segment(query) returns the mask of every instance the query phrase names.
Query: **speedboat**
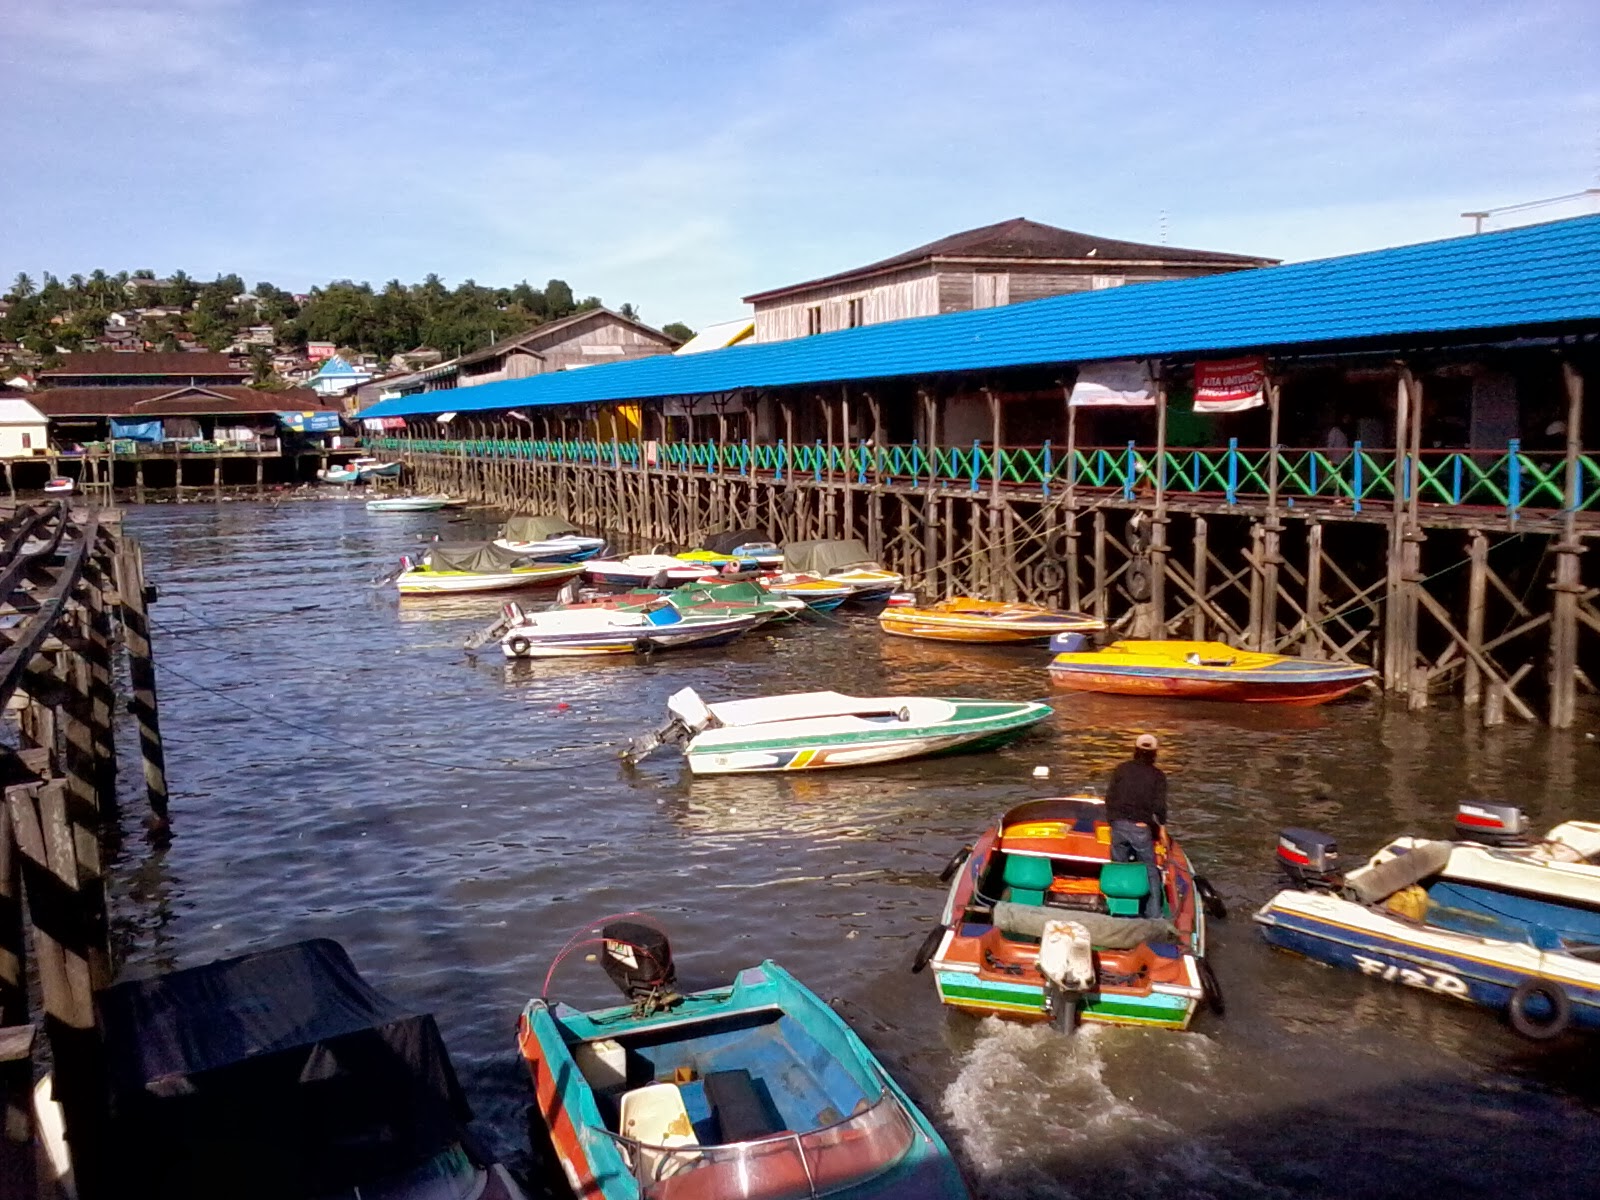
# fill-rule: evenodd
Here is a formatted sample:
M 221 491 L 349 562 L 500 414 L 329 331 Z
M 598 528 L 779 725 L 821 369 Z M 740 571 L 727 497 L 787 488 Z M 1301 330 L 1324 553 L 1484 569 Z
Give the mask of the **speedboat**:
M 43 491 L 48 494 L 70 494 L 76 489 L 76 480 L 70 477 L 51 477 L 44 486 Z
M 712 564 L 689 562 L 674 556 L 658 554 L 630 555 L 619 559 L 592 559 L 584 564 L 584 576 L 599 586 L 620 590 L 639 587 L 671 587 L 679 584 L 707 578 L 715 579 L 719 572 Z
M 1123 640 L 1094 650 L 1081 634 L 1069 633 L 1052 638 L 1051 682 L 1071 690 L 1128 695 L 1311 706 L 1335 700 L 1375 678 L 1376 672 L 1368 666 L 1336 663 L 1236 649 L 1219 642 Z
M 764 623 L 766 615 L 751 612 L 733 613 L 684 613 L 667 598 L 659 598 L 653 606 L 643 609 L 620 609 L 601 607 L 570 607 L 527 613 L 508 605 L 507 626 L 498 641 L 506 658 L 574 657 L 623 654 L 724 644 Z
M 635 763 L 666 741 L 682 742 L 691 773 L 710 774 L 833 768 L 876 764 L 951 753 L 993 749 L 1016 738 L 1053 714 L 1050 706 L 1039 703 L 917 697 L 860 698 L 824 691 L 705 704 L 691 687 L 669 696 L 670 721 L 662 730 L 635 741 L 624 756 Z
M 561 954 L 599 944 L 602 967 L 629 1003 L 588 1013 L 542 996 L 528 1002 L 518 1023 L 517 1040 L 536 1095 L 530 1119 L 544 1128 L 574 1195 L 592 1200 L 792 1200 L 826 1195 L 844 1200 L 962 1200 L 970 1195 L 947 1147 L 932 1125 L 839 1015 L 789 973 L 770 960 L 738 972 L 730 986 L 679 995 L 670 944 L 659 929 L 631 913 L 575 934 Z
M 785 572 L 817 575 L 832 583 L 847 585 L 852 589 L 849 599 L 853 601 L 883 600 L 900 589 L 904 582 L 903 575 L 885 569 L 873 559 L 864 542 L 853 540 L 818 540 L 789 543 L 785 548 L 783 566 Z
M 848 584 L 831 582 L 813 574 L 801 573 L 779 573 L 760 576 L 757 581 L 775 595 L 798 599 L 814 611 L 829 611 L 838 607 L 855 593 L 855 588 Z
M 562 517 L 524 514 L 509 518 L 502 526 L 496 544 L 536 561 L 555 562 L 576 562 L 591 558 L 600 553 L 605 544 L 604 538 L 585 536 L 569 521 Z
M 976 1014 L 1051 1021 L 1068 1031 L 1081 1021 L 1185 1029 L 1204 1002 L 1221 1014 L 1222 994 L 1206 958 L 1206 918 L 1226 914 L 1221 897 L 1194 870 L 1179 843 L 1169 837 L 1156 849 L 1161 886 L 1160 916 L 1140 917 L 1151 883 L 1145 864 L 1110 860 L 1111 833 L 1102 798 L 1086 794 L 1028 801 L 1006 812 L 948 864 L 942 879 L 951 883 L 938 926 L 926 936 L 911 966 L 915 973 L 931 966 L 942 1003 Z
M 1044 640 L 1061 633 L 1098 631 L 1106 628 L 1103 621 L 1080 613 L 1055 610 L 1027 604 L 988 601 L 966 597 L 955 597 L 925 606 L 895 606 L 892 602 L 879 616 L 880 626 L 885 633 L 906 637 L 975 643 L 1014 643 Z
M 373 513 L 435 511 L 443 508 L 450 502 L 447 495 L 438 494 L 426 496 L 396 497 L 368 500 L 365 505 L 366 510 Z
M 582 568 L 577 564 L 535 563 L 487 542 L 469 543 L 433 543 L 420 562 L 404 556 L 395 582 L 402 595 L 486 592 L 556 587 L 577 576 Z
M 680 554 L 684 560 L 714 564 L 730 574 L 738 573 L 746 574 L 761 570 L 772 570 L 783 566 L 783 552 L 765 530 L 753 528 L 717 531 L 706 535 L 701 548 Z M 738 571 L 726 571 L 731 564 Z
M 1570 821 L 1553 829 L 1541 843 L 1527 839 L 1525 816 L 1512 805 L 1472 802 L 1459 806 L 1455 841 L 1398 837 L 1358 867 L 1343 872 L 1336 839 L 1312 830 L 1288 828 L 1279 832 L 1276 859 L 1289 884 L 1254 914 L 1268 943 L 1323 963 L 1504 1013 L 1515 1031 L 1535 1040 L 1551 1039 L 1571 1028 L 1600 1030 L 1600 824 Z
M 106 1144 L 94 1151 L 115 1165 L 116 1194 L 132 1196 L 363 1196 L 399 1200 L 521 1200 L 523 1194 L 504 1167 L 486 1158 L 466 1128 L 472 1116 L 434 1018 L 390 1001 L 362 978 L 339 943 L 319 938 L 112 986 L 97 997 L 108 1062 L 107 1078 L 115 1115 Z
M 640 609 L 650 607 L 664 597 L 685 614 L 757 614 L 765 621 L 789 621 L 808 606 L 801 600 L 773 594 L 757 583 L 736 581 L 723 583 L 694 582 L 680 585 L 668 591 L 652 589 L 635 589 L 622 593 L 591 589 L 578 590 L 569 584 L 556 601 L 562 607 L 604 607 L 618 609 Z
M 399 461 L 387 462 L 374 461 L 360 464 L 352 463 L 357 472 L 359 480 L 364 481 L 376 478 L 391 478 L 398 477 L 401 473 L 402 465 Z

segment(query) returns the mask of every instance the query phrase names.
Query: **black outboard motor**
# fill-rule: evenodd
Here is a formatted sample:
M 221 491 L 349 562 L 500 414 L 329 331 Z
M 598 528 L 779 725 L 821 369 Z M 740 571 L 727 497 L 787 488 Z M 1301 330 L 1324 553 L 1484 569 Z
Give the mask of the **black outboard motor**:
M 651 925 L 630 921 L 614 921 L 603 926 L 601 932 L 604 943 L 603 968 L 614 984 L 639 1009 L 650 1012 L 670 1007 L 682 999 L 674 991 L 676 975 L 669 941 L 665 933 Z
M 1304 890 L 1337 890 L 1342 880 L 1337 842 L 1327 835 L 1311 830 L 1291 828 L 1279 831 L 1276 861 L 1292 886 Z
M 1469 801 L 1458 805 L 1454 826 L 1457 839 L 1493 846 L 1509 846 L 1527 844 L 1528 819 L 1519 807 L 1502 802 Z

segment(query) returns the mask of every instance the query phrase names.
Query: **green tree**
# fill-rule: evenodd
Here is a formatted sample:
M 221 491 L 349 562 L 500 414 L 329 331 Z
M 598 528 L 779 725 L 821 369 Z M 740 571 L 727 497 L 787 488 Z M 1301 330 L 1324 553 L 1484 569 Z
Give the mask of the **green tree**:
M 567 315 L 575 309 L 576 305 L 571 287 L 564 280 L 550 279 L 544 289 L 547 312 L 552 319 Z
M 697 332 L 682 322 L 673 322 L 662 327 L 661 332 L 681 342 L 687 342 L 695 336 Z
M 19 272 L 13 282 L 9 297 L 14 300 L 24 300 L 34 295 L 37 289 L 34 280 L 24 272 Z
M 635 306 L 630 302 L 624 302 L 617 311 L 622 316 L 636 321 L 641 320 L 639 312 Z

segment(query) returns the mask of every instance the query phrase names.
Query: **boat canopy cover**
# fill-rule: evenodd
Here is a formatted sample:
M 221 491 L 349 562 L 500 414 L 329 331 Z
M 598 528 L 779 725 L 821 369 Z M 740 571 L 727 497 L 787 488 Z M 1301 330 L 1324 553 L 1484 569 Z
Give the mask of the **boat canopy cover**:
M 771 544 L 773 540 L 766 530 L 755 528 L 716 531 L 706 535 L 702 543 L 702 548 L 719 554 L 730 554 L 741 546 L 756 544 Z
M 503 526 L 501 536 L 506 540 L 518 542 L 537 542 L 564 536 L 581 536 L 580 531 L 566 518 L 551 515 L 521 514 L 508 518 Z
M 993 906 L 993 923 L 1001 932 L 1036 938 L 1042 937 L 1045 924 L 1052 921 L 1064 921 L 1079 924 L 1087 930 L 1092 945 L 1099 949 L 1133 949 L 1145 943 L 1180 943 L 1183 939 L 1177 928 L 1168 920 L 1110 916 L 1105 914 L 1002 901 Z
M 672 593 L 674 599 L 681 597 L 691 604 L 697 599 L 728 603 L 755 605 L 767 604 L 773 600 L 772 594 L 758 584 L 746 581 L 738 582 L 705 584 L 696 582 L 679 585 Z
M 421 1164 L 459 1140 L 471 1115 L 433 1017 L 401 1009 L 364 981 L 338 942 L 316 939 L 114 986 L 99 995 L 116 1114 L 114 1158 L 135 1174 L 127 1194 L 183 1197 L 218 1194 L 294 1196 L 333 1194 Z
M 872 557 L 864 543 L 858 540 L 813 540 L 787 543 L 784 552 L 784 570 L 790 572 L 825 575 L 854 566 L 873 562 Z
M 486 574 L 507 574 L 516 566 L 525 564 L 526 556 L 491 542 L 463 542 L 459 543 L 434 543 L 428 548 L 427 559 L 430 569 L 437 571 L 459 571 Z
M 1359 868 L 1348 873 L 1345 878 L 1346 890 L 1360 903 L 1377 904 L 1397 892 L 1443 871 L 1449 862 L 1453 851 L 1453 843 L 1443 840 L 1419 842 L 1404 853 L 1375 866 Z

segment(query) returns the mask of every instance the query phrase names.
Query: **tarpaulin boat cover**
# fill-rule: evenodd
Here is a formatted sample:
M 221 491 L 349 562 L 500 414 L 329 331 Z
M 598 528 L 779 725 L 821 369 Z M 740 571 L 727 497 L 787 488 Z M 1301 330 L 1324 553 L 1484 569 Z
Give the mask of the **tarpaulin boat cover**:
M 580 531 L 569 521 L 562 517 L 547 515 L 523 514 L 508 518 L 502 528 L 501 536 L 506 540 L 520 542 L 537 542 L 568 535 L 581 536 Z
M 719 531 L 707 534 L 703 540 L 702 548 L 720 554 L 730 554 L 741 546 L 757 544 L 770 544 L 774 541 L 765 530 L 754 528 Z
M 117 1171 L 131 1177 L 127 1195 L 171 1197 L 263 1196 L 294 1197 L 333 1194 L 418 1166 L 459 1141 L 471 1115 L 433 1017 L 401 1009 L 365 982 L 339 943 L 317 939 L 114 986 L 98 997 L 108 1051 Z
M 436 571 L 459 571 L 486 574 L 501 574 L 510 572 L 514 567 L 526 564 L 526 556 L 491 542 L 464 542 L 460 543 L 434 543 L 428 547 L 427 562 L 430 569 Z
M 784 550 L 784 570 L 790 572 L 800 572 L 825 575 L 851 567 L 873 562 L 866 545 L 858 540 L 815 540 L 788 543 Z
M 761 605 L 773 600 L 773 595 L 754 582 L 733 582 L 724 584 L 706 584 L 694 583 L 681 585 L 670 593 L 675 600 L 681 596 L 688 604 L 707 600 L 722 603 Z

